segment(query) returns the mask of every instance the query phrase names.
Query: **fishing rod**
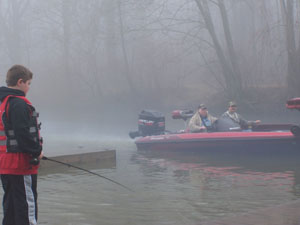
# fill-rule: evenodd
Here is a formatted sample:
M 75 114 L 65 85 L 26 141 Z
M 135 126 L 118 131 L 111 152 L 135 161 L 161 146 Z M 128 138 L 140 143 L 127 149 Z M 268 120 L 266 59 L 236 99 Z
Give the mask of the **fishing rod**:
M 118 182 L 106 177 L 99 174 L 83 168 L 79 167 L 66 163 L 56 160 L 49 158 L 45 156 L 44 157 L 43 155 L 42 160 L 46 160 L 50 161 L 64 165 L 66 165 L 66 166 L 75 168 L 97 176 L 101 178 L 105 179 L 114 183 L 132 192 L 134 192 L 133 190 Z

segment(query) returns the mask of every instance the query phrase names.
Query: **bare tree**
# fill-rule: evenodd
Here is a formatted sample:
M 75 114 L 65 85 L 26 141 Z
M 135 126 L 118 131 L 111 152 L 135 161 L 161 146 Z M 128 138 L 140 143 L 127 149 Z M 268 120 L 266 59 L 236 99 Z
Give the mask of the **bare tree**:
M 124 74 L 128 83 L 129 87 L 131 91 L 134 95 L 137 95 L 137 92 L 131 76 L 131 72 L 129 63 L 128 59 L 128 55 L 126 46 L 124 26 L 124 19 L 122 9 L 122 1 L 120 0 L 118 0 L 117 5 L 119 21 L 120 35 L 121 46 L 123 58 L 124 60 Z
M 24 1 L 20 0 L 13 0 L 6 2 L 7 6 L 5 11 L 4 9 L 4 14 L 2 14 L 0 9 L 0 26 L 2 29 L 7 49 L 7 53 L 12 63 L 22 63 L 24 54 L 24 51 L 22 51 L 25 47 L 23 43 L 26 38 L 26 30 L 24 29 L 26 26 L 26 21 L 24 21 L 25 13 L 28 8 L 29 4 L 28 0 Z M 0 1 L 0 6 L 4 4 Z
M 71 54 L 70 50 L 71 42 L 71 26 L 72 12 L 72 8 L 74 3 L 69 0 L 63 0 L 61 3 L 61 13 L 63 30 L 62 37 L 63 54 L 62 56 L 64 68 L 64 73 L 68 80 L 71 81 L 70 76 L 70 62 Z M 70 82 L 70 87 L 72 88 L 72 82 Z
M 223 28 L 228 51 L 228 56 L 226 56 L 225 52 L 222 47 L 220 43 L 219 38 L 217 35 L 211 14 L 208 2 L 207 0 L 195 0 L 196 3 L 202 15 L 207 29 L 210 35 L 219 61 L 222 68 L 222 72 L 226 83 L 226 91 L 229 98 L 234 99 L 239 99 L 242 94 L 242 86 L 241 75 L 238 63 L 238 58 L 235 51 L 234 47 L 228 19 L 227 10 L 226 12 L 225 4 L 223 0 L 219 0 L 214 4 L 218 5 L 222 20 L 223 24 Z
M 296 5 L 294 1 L 290 0 L 280 0 L 283 20 L 283 23 L 285 27 L 286 42 L 287 58 L 288 62 L 287 73 L 288 73 L 287 77 L 287 81 L 291 96 L 292 95 L 299 95 L 300 93 L 300 44 L 299 42 L 297 48 L 295 29 L 299 30 L 299 24 L 295 24 L 295 9 Z M 300 37 L 298 41 L 300 42 Z

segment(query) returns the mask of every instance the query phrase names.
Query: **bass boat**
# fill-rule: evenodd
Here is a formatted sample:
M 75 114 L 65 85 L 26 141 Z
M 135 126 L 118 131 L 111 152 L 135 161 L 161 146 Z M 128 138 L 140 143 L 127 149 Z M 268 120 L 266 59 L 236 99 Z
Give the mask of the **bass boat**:
M 233 127 L 231 122 L 224 119 L 219 119 L 217 125 L 216 131 L 212 132 L 190 133 L 186 130 L 175 132 L 165 131 L 165 118 L 162 113 L 150 110 L 144 110 L 139 114 L 138 127 L 138 131 L 132 132 L 129 133 L 130 137 L 135 139 L 135 143 L 139 151 L 140 150 L 184 150 L 191 149 L 199 151 L 210 149 L 215 149 L 219 150 L 230 149 L 232 150 L 237 149 L 249 149 L 252 151 L 257 151 L 269 149 L 273 150 L 276 149 L 284 150 L 291 149 L 294 151 L 300 152 L 300 126 L 295 124 L 259 124 L 243 130 L 238 127 Z M 172 112 L 172 119 L 182 119 L 186 122 L 195 113 L 191 110 L 176 110 Z M 296 109 L 300 111 L 300 98 L 295 98 L 287 101 L 286 107 L 290 109 Z

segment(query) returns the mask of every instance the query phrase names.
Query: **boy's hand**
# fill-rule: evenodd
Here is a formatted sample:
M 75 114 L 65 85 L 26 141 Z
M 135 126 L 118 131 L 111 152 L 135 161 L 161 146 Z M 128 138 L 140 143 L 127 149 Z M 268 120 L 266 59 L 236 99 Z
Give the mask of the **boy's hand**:
M 38 158 L 38 160 L 41 160 L 44 155 L 43 156 L 43 152 L 42 151 Z

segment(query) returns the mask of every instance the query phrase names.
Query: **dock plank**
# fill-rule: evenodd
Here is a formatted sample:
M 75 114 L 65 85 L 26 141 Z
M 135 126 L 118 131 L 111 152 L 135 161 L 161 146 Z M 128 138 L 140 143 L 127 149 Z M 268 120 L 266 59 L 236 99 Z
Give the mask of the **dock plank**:
M 86 167 L 107 168 L 111 168 L 116 166 L 116 151 L 114 150 L 104 150 L 106 151 L 92 152 L 78 154 L 64 155 L 49 157 L 50 158 L 64 163 L 80 165 L 82 164 Z M 41 160 L 40 165 L 40 170 L 41 172 L 49 170 L 50 168 L 65 167 L 64 165 L 61 165 L 51 161 L 45 160 Z

